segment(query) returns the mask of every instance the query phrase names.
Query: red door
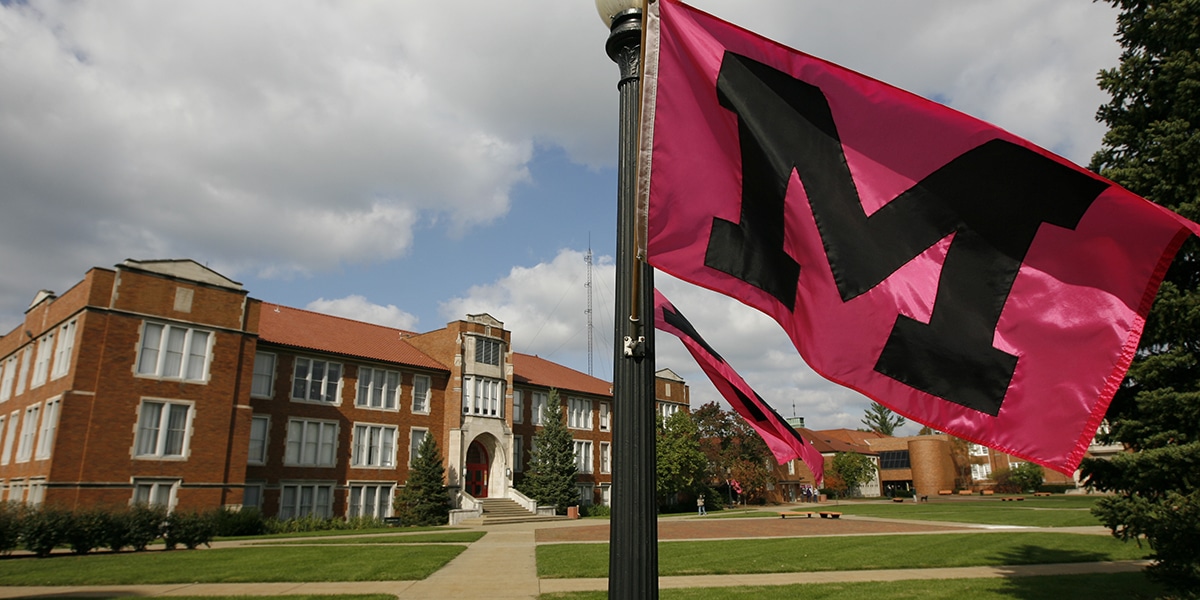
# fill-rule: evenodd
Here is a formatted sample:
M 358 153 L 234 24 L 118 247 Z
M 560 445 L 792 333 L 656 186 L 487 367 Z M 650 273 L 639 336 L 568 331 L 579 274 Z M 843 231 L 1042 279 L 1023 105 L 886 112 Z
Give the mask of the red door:
M 487 451 L 477 442 L 472 442 L 468 449 L 465 468 L 465 481 L 467 493 L 476 498 L 487 498 L 489 464 Z

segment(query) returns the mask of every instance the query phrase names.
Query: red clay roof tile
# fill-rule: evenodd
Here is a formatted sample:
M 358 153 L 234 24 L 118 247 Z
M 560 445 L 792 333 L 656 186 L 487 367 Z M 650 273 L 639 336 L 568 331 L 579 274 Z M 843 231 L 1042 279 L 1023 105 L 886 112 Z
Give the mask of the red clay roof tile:
M 514 372 L 513 379 L 514 385 L 523 384 L 548 387 L 566 391 L 573 391 L 602 396 L 612 396 L 611 383 L 541 358 L 537 356 L 513 352 L 512 357 Z
M 417 349 L 402 338 L 413 333 L 412 332 L 265 302 L 262 306 L 260 321 L 260 341 L 308 350 L 331 353 L 442 371 L 450 371 L 446 366 Z

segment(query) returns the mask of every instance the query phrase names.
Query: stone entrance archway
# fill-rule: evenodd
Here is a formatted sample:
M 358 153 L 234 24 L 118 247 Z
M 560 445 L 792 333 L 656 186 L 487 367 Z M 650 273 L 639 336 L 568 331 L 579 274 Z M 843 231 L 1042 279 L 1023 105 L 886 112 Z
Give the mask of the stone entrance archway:
M 487 450 L 479 440 L 474 440 L 470 445 L 467 452 L 464 468 L 464 489 L 467 493 L 476 498 L 488 498 L 488 490 L 490 466 L 489 456 Z

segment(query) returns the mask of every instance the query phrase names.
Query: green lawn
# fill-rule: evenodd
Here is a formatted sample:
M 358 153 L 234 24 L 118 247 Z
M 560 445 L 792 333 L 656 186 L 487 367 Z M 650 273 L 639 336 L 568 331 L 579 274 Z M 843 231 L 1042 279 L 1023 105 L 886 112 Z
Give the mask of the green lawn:
M 424 579 L 464 551 L 466 546 L 442 545 L 361 546 L 294 546 L 253 547 L 186 551 L 161 551 L 110 553 L 85 556 L 65 555 L 42 559 L 30 557 L 9 557 L 0 559 L 0 580 L 7 585 L 121 585 L 175 583 L 298 582 L 408 580 Z
M 887 518 L 1041 527 L 1067 527 L 1100 525 L 1099 521 L 1089 512 L 1095 498 L 1087 497 L 1029 498 L 1021 502 L 1004 502 L 995 496 L 976 500 L 921 503 L 872 503 L 844 502 L 832 508 L 845 514 Z
M 260 540 L 300 538 L 346 536 L 377 535 L 391 535 L 403 533 L 412 533 L 430 531 L 452 531 L 459 528 L 440 526 L 427 526 L 425 527 L 388 527 L 368 529 L 353 529 L 325 530 L 301 532 L 290 532 L 262 535 L 217 537 L 214 541 Z
M 1119 598 L 1130 600 L 1158 598 L 1164 592 L 1161 588 L 1148 582 L 1142 573 L 1108 574 L 976 579 L 930 580 L 910 580 L 890 582 L 872 582 L 788 585 L 784 586 L 752 586 L 717 588 L 665 589 L 660 591 L 661 600 L 710 600 L 774 598 L 804 598 L 808 600 L 840 600 L 846 598 L 869 598 L 873 600 L 1004 600 L 1061 600 L 1065 598 Z M 542 594 L 539 600 L 604 600 L 607 596 L 606 591 L 558 594 Z
M 294 545 L 375 544 L 466 543 L 475 542 L 484 536 L 486 532 L 478 531 L 463 531 L 459 532 L 376 535 L 358 537 L 306 539 L 278 541 L 269 541 L 253 544 L 257 546 L 274 545 Z
M 1084 562 L 1145 558 L 1150 549 L 1105 536 L 1045 532 L 1000 532 L 992 533 L 826 537 L 666 542 L 659 544 L 659 575 L 684 575 L 889 569 Z M 537 547 L 538 575 L 547 578 L 608 577 L 608 544 L 550 544 Z

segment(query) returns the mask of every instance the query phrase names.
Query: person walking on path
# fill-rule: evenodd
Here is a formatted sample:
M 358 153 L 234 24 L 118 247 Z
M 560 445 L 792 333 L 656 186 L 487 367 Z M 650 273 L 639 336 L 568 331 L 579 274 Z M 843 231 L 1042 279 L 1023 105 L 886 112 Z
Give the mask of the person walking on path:
M 699 495 L 697 499 L 698 512 L 699 516 L 705 516 L 706 514 L 705 503 L 705 499 L 704 495 Z

